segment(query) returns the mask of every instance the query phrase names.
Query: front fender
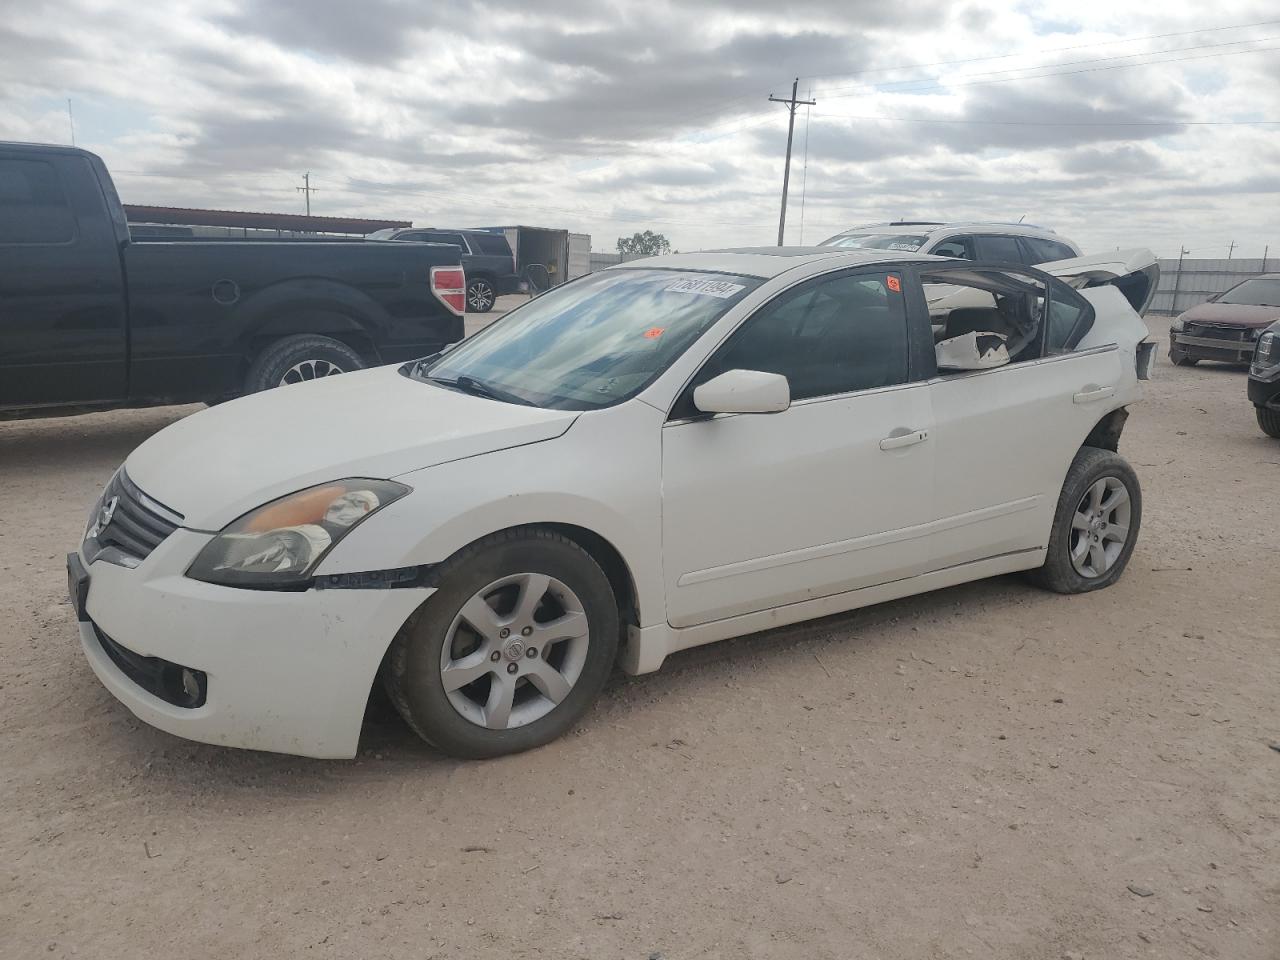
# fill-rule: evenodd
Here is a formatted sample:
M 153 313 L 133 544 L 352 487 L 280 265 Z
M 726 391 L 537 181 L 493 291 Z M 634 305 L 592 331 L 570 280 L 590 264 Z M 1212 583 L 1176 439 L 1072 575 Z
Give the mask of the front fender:
M 414 491 L 365 521 L 330 554 L 316 571 L 319 576 L 439 563 L 475 541 L 500 530 L 530 524 L 564 524 L 585 528 L 612 544 L 624 561 L 634 583 L 641 626 L 666 621 L 661 566 L 660 412 L 637 401 L 606 410 L 584 413 L 558 438 L 455 461 L 395 477 Z

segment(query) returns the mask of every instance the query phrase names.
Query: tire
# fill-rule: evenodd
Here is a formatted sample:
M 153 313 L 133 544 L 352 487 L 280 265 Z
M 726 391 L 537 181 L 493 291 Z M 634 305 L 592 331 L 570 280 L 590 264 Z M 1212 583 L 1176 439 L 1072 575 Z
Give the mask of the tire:
M 244 393 L 254 393 L 291 383 L 354 371 L 362 368 L 364 363 L 358 354 L 347 345 L 332 338 L 312 334 L 285 337 L 268 345 L 253 363 L 246 378 Z
M 393 704 L 416 734 L 445 753 L 464 759 L 483 759 L 527 750 L 557 739 L 578 722 L 598 696 L 612 669 L 619 642 L 619 609 L 607 576 L 593 558 L 575 542 L 541 527 L 524 527 L 487 537 L 447 561 L 438 572 L 440 587 L 392 642 L 382 679 Z M 546 646 L 537 648 L 538 634 L 528 623 L 548 632 Z M 522 617 L 522 609 L 532 610 L 540 598 L 539 619 Z M 543 577 L 548 579 L 545 593 L 540 593 Z M 460 679 L 446 681 L 448 670 Z
M 1192 358 L 1188 356 L 1185 350 L 1171 346 L 1168 354 L 1170 362 L 1176 366 L 1194 366 L 1199 362 L 1198 358 Z
M 496 301 L 496 291 L 491 281 L 481 276 L 468 281 L 466 289 L 466 311 L 472 313 L 487 313 L 492 309 Z
M 1273 410 L 1263 407 L 1255 407 L 1258 424 L 1264 433 L 1270 437 L 1280 439 L 1280 411 Z
M 1063 594 L 1083 593 L 1107 587 L 1120 578 L 1134 549 L 1141 525 L 1141 490 L 1136 474 L 1125 459 L 1112 451 L 1086 446 L 1078 452 L 1067 474 L 1055 513 L 1044 565 L 1030 574 L 1032 581 L 1042 587 Z M 1080 538 L 1085 538 L 1084 557 L 1073 561 L 1073 549 L 1079 550 Z M 1091 526 L 1077 530 L 1074 525 L 1078 513 Z M 1108 509 L 1112 496 L 1122 487 L 1125 496 Z M 1124 539 L 1117 544 L 1115 537 L 1123 519 Z M 1101 539 L 1089 546 L 1089 539 L 1096 534 Z M 1099 499 L 1094 499 L 1094 491 L 1102 489 Z

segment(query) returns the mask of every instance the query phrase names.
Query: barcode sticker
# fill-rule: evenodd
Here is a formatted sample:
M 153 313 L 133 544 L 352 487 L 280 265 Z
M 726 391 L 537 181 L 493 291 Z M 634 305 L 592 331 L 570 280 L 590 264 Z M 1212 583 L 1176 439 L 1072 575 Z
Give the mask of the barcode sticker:
M 744 289 L 744 285 L 736 284 L 731 282 L 706 279 L 687 279 L 677 281 L 664 288 L 662 292 L 671 292 L 692 294 L 720 298 L 729 298 Z

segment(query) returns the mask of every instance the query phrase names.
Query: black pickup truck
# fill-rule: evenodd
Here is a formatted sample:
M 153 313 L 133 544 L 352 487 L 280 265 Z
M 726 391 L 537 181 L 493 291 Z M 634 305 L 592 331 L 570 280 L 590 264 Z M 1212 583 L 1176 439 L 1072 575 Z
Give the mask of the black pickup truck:
M 464 283 L 458 248 L 446 245 L 374 241 L 134 240 L 107 168 L 97 156 L 76 148 L 0 142 L 0 419 L 181 402 L 216 401 L 288 383 L 431 354 L 463 337 Z

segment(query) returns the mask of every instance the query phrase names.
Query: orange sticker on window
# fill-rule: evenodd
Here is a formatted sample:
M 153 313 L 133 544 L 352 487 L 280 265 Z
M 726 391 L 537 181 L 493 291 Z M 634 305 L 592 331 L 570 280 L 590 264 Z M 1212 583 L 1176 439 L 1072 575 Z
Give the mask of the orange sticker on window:
M 654 327 L 646 331 L 643 335 L 646 339 L 656 339 L 662 336 L 665 331 L 665 328 L 659 327 Z
M 888 289 L 893 292 L 900 292 L 901 288 L 899 279 L 895 276 L 888 276 L 886 281 Z

